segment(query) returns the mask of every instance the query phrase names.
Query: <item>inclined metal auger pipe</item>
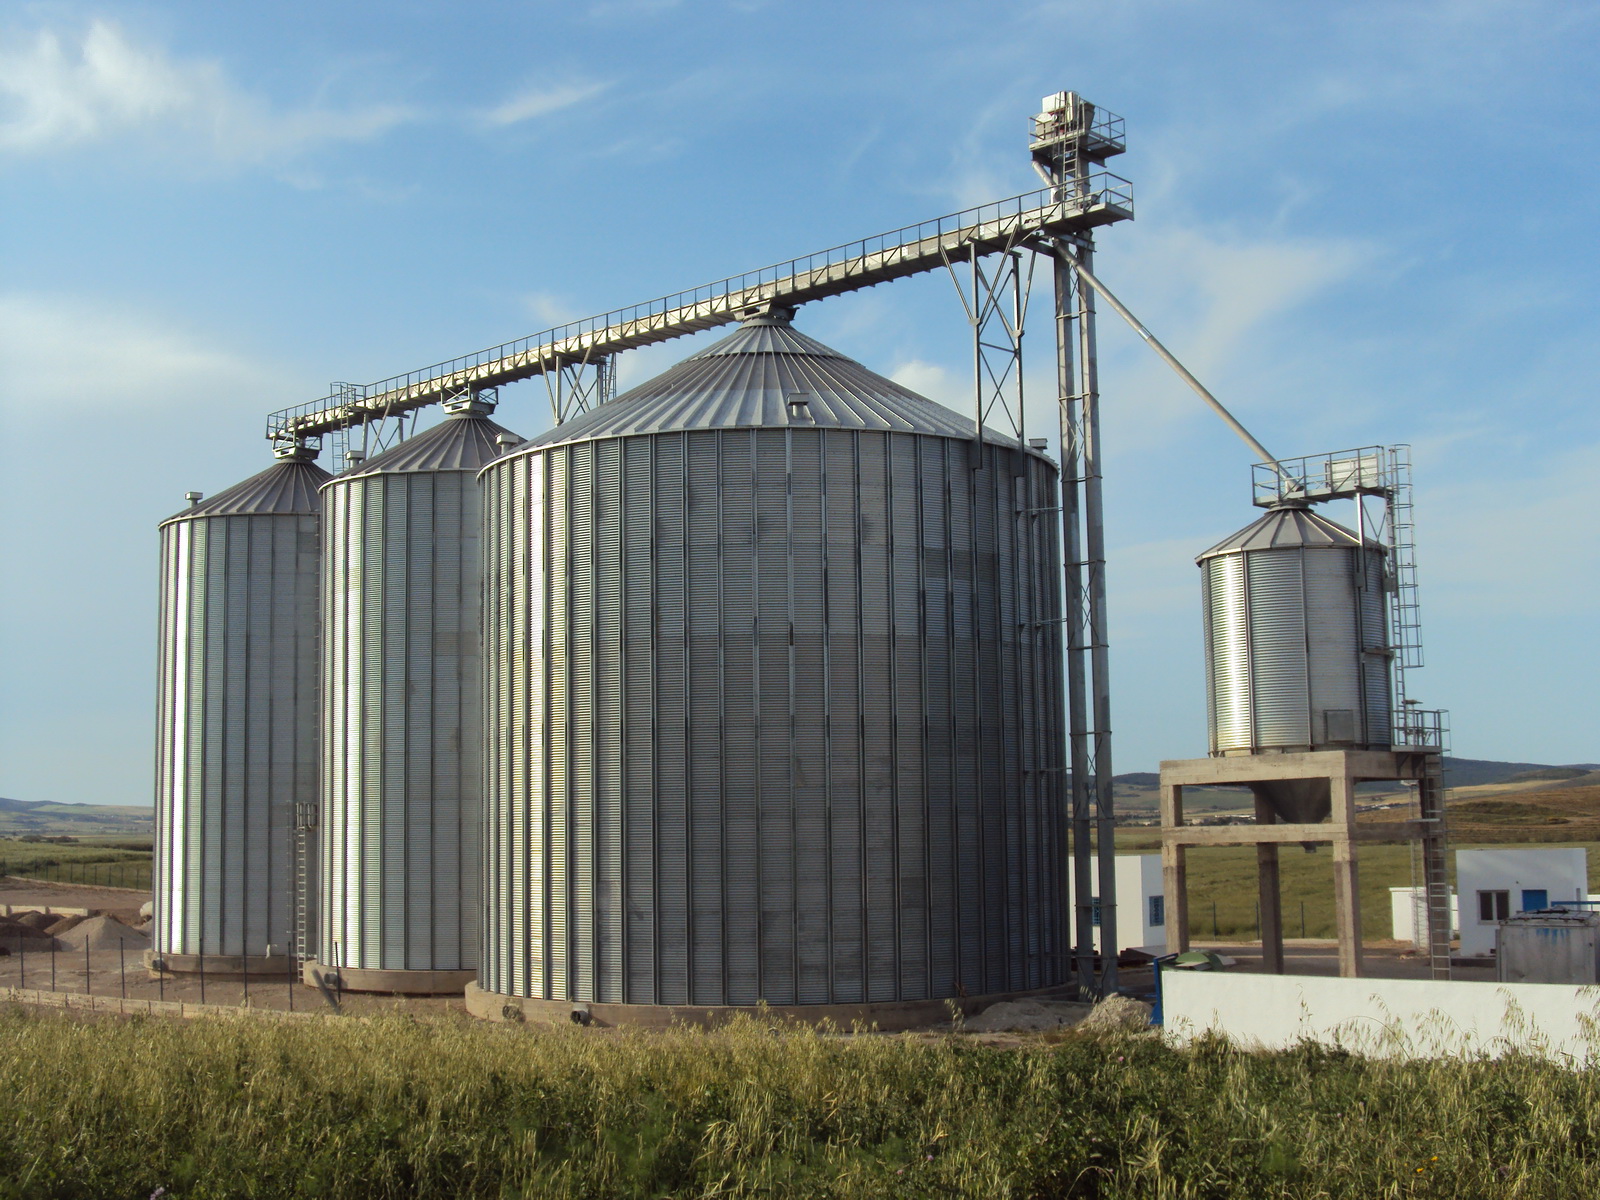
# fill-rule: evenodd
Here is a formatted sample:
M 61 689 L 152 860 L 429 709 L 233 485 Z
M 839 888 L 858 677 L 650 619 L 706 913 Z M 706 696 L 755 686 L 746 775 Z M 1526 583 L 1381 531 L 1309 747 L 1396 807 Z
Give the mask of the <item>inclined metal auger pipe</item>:
M 1271 466 L 1285 483 L 1296 484 L 1278 461 L 1176 357 L 1105 286 L 1064 244 L 1058 243 L 1058 249 L 1082 279 L 1098 293 L 1202 399 L 1261 460 Z

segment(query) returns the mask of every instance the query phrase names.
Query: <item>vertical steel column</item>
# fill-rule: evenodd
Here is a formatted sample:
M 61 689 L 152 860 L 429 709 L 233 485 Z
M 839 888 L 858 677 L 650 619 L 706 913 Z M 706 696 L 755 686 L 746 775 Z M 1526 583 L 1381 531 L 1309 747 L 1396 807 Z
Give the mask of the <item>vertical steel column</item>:
M 1098 992 L 1102 995 L 1113 994 L 1118 988 L 1117 961 L 1120 950 L 1117 931 L 1115 827 L 1112 770 L 1106 581 L 1094 291 L 1080 286 L 1080 315 L 1078 320 L 1080 395 L 1079 406 L 1082 447 L 1085 593 L 1091 693 L 1090 757 L 1099 861 L 1101 967 Z M 1092 270 L 1093 242 L 1086 235 L 1077 258 Z
M 1067 690 L 1068 712 L 1072 895 L 1074 911 L 1062 912 L 1063 937 L 1069 929 L 1075 930 L 1072 973 L 1082 995 L 1093 994 L 1099 986 L 1094 961 L 1092 830 L 1089 784 L 1089 752 L 1085 646 L 1086 624 L 1082 536 L 1083 464 L 1078 410 L 1079 400 L 1075 347 L 1078 285 L 1071 262 L 1059 254 L 1054 257 L 1055 315 L 1058 407 L 1061 459 L 1063 554 L 1066 584 L 1064 602 L 1067 637 Z

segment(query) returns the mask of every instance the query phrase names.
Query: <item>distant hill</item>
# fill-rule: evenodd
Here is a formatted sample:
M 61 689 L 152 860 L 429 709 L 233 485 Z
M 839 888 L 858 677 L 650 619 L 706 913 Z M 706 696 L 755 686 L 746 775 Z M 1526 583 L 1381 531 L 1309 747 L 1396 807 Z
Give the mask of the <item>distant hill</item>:
M 1445 782 L 1448 787 L 1470 787 L 1490 784 L 1574 780 L 1600 770 L 1600 764 L 1578 764 L 1562 765 L 1465 759 L 1446 756 L 1444 760 Z
M 101 833 L 149 832 L 153 829 L 154 807 L 81 804 L 70 804 L 46 801 L 27 801 L 0 797 L 0 834 L 58 834 L 89 835 Z

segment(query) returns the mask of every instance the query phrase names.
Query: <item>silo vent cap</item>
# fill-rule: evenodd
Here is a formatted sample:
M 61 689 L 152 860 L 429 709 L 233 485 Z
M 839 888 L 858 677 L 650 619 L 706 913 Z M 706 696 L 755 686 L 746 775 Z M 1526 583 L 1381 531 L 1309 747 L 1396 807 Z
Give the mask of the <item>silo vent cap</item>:
M 358 464 L 364 461 L 366 457 L 364 451 L 352 449 L 346 452 L 345 456 L 346 462 L 352 465 Z
M 204 497 L 204 493 L 199 491 L 187 491 L 185 494 L 186 501 L 192 506 L 198 505 Z

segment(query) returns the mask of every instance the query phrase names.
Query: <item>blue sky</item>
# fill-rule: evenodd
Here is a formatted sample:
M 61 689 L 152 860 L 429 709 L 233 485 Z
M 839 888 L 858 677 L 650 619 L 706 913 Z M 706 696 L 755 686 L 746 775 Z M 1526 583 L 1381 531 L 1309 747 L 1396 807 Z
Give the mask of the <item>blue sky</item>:
M 1411 692 L 1452 712 L 1457 754 L 1556 762 L 1600 760 L 1594 735 L 1600 435 L 1595 406 L 1597 109 L 1593 81 L 1600 7 L 1538 0 L 1297 4 L 1176 0 L 1040 3 L 597 0 L 592 3 L 11 3 L 0 10 L 0 590 L 0 796 L 145 804 L 151 791 L 157 521 L 182 507 L 184 490 L 218 491 L 266 465 L 265 414 L 324 394 L 331 379 L 368 381 L 583 316 L 1034 187 L 1026 126 L 1042 95 L 1067 87 L 1126 117 L 1129 152 L 1111 165 L 1135 184 L 1139 218 L 1100 237 L 1099 273 L 1271 449 L 1284 456 L 1392 441 L 1414 446 L 1426 666 Z M 1204 752 L 1196 553 L 1250 520 L 1248 454 L 1124 327 L 1102 322 L 1117 770 Z M 947 280 L 929 275 L 803 308 L 799 327 L 935 398 L 965 409 L 971 369 L 963 314 Z M 1028 345 L 1036 433 L 1050 426 L 1048 296 L 1041 287 Z M 506 390 L 500 419 L 527 435 L 549 422 L 538 381 Z M 643 380 L 716 334 L 625 355 L 622 383 Z

